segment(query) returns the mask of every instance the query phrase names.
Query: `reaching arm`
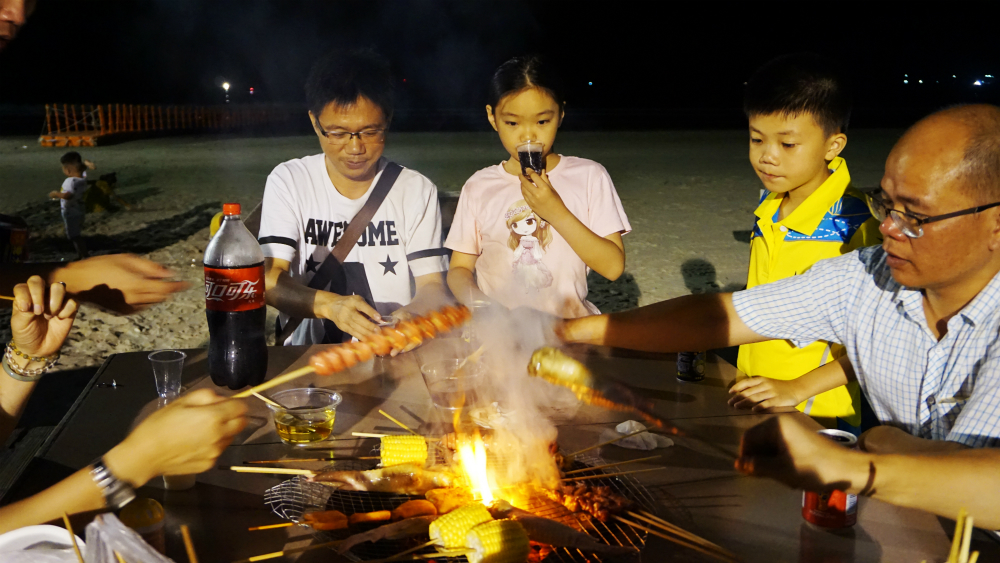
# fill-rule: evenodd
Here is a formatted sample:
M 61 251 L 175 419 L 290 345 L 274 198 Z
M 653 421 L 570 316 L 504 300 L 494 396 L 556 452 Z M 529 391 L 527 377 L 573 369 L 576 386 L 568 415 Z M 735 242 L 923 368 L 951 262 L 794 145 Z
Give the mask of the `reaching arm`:
M 211 468 L 220 454 L 246 425 L 246 405 L 239 401 L 225 399 L 208 390 L 200 390 L 188 394 L 149 416 L 123 441 L 102 458 L 110 472 L 136 489 L 158 475 L 179 475 L 200 473 Z M 105 505 L 103 496 L 89 474 L 91 467 L 86 467 L 45 491 L 23 500 L 0 508 L 0 533 L 29 525 L 40 524 L 57 518 L 64 514 L 100 509 Z
M 903 430 L 890 426 L 877 426 L 863 433 L 859 439 L 859 447 L 867 452 L 881 454 L 924 454 L 929 455 L 960 451 L 969 447 L 955 441 L 925 439 L 914 436 Z
M 521 175 L 522 194 L 532 210 L 555 228 L 587 266 L 599 274 L 612 281 L 617 279 L 624 272 L 625 254 L 620 233 L 613 233 L 603 238 L 592 231 L 570 212 L 558 194 L 552 187 L 544 170 L 541 175 L 529 169 L 527 177 Z
M 744 473 L 776 479 L 792 487 L 818 491 L 837 489 L 870 496 L 897 505 L 925 510 L 941 516 L 953 518 L 963 506 L 975 517 L 977 525 L 992 529 L 1000 527 L 1000 449 L 969 449 L 933 454 L 876 454 L 846 449 L 816 434 L 815 424 L 798 414 L 776 416 L 748 430 L 743 437 L 737 468 Z
M 459 302 L 471 307 L 475 301 L 491 302 L 490 298 L 479 289 L 474 278 L 475 267 L 478 256 L 457 251 L 453 251 L 447 278 L 447 283 L 452 293 Z
M 370 320 L 381 315 L 358 295 L 348 295 L 342 296 L 331 292 L 312 289 L 292 279 L 288 272 L 290 265 L 290 261 L 274 258 L 265 258 L 265 299 L 267 304 L 293 317 L 308 318 L 323 318 L 333 321 L 338 328 L 359 339 L 374 333 L 378 327 Z
M 688 295 L 620 313 L 583 317 L 565 321 L 556 329 L 562 339 L 568 342 L 578 342 L 656 352 L 674 352 L 690 350 L 705 350 L 768 340 L 751 330 L 741 321 L 734 308 L 731 293 Z
M 777 380 L 764 377 L 751 377 L 740 380 L 731 387 L 730 394 L 734 395 L 727 403 L 738 408 L 750 408 L 758 412 L 777 407 L 793 407 L 816 395 L 844 385 L 856 379 L 854 369 L 847 356 L 843 356 L 792 380 Z

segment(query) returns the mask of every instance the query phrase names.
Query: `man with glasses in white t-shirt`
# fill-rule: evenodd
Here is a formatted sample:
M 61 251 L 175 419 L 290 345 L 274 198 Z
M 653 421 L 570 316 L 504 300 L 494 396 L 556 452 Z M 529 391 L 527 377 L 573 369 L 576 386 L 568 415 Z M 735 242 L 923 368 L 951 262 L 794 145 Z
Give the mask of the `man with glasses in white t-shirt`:
M 279 310 L 278 330 L 288 332 L 291 318 L 305 319 L 282 343 L 288 344 L 335 343 L 352 337 L 361 338 L 374 333 L 383 317 L 405 318 L 411 310 L 419 313 L 439 299 L 443 289 L 442 274 L 447 268 L 447 251 L 441 247 L 441 217 L 435 184 L 414 170 L 396 168 L 399 174 L 350 249 L 336 275 L 327 283 L 312 279 L 320 273 L 336 245 L 377 188 L 384 171 L 396 167 L 382 157 L 393 108 L 393 85 L 387 61 L 370 51 L 336 51 L 313 66 L 305 88 L 309 115 L 323 153 L 279 163 L 266 180 L 258 238 L 265 256 L 266 302 Z
M 872 211 L 881 221 L 884 244 L 820 262 L 801 275 L 733 294 L 686 296 L 623 313 L 570 320 L 559 328 L 566 340 L 662 352 L 717 348 L 774 339 L 788 339 L 802 346 L 818 339 L 842 343 L 848 355 L 792 381 L 748 378 L 733 385 L 731 405 L 760 409 L 795 405 L 816 394 L 857 379 L 883 425 L 867 431 L 859 440 L 865 450 L 878 453 L 939 452 L 1000 444 L 1000 320 L 1000 148 L 1000 109 L 991 105 L 967 105 L 940 111 L 915 124 L 898 142 L 888 157 L 880 191 L 871 198 Z

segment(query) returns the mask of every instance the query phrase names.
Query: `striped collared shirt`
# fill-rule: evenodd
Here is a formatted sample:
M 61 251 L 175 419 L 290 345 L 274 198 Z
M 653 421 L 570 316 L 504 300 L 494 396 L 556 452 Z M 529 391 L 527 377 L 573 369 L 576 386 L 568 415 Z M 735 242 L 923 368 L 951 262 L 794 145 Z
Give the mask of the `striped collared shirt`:
M 804 274 L 733 294 L 736 313 L 751 330 L 768 338 L 789 339 L 799 347 L 820 339 L 844 344 L 860 383 L 880 421 L 905 430 L 918 437 L 959 442 L 971 447 L 1000 447 L 1000 348 L 997 344 L 1000 327 L 1000 275 L 995 277 L 969 304 L 947 322 L 947 333 L 939 342 L 928 327 L 923 309 L 923 296 L 920 290 L 903 287 L 892 278 L 882 247 L 869 247 L 818 263 Z

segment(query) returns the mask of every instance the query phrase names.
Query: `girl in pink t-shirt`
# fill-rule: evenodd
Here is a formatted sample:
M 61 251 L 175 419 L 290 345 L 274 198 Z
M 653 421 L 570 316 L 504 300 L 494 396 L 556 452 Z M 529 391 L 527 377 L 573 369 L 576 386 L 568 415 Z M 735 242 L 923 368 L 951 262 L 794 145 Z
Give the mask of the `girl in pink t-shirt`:
M 445 247 L 454 250 L 447 282 L 455 296 L 464 303 L 486 300 L 509 308 L 530 307 L 568 319 L 600 312 L 588 301 L 586 277 L 589 268 L 614 281 L 624 270 L 625 255 L 621 237 L 631 229 L 609 174 L 600 164 L 583 158 L 559 155 L 553 152 L 555 137 L 564 116 L 564 104 L 556 82 L 538 58 L 514 58 L 500 66 L 492 80 L 487 116 L 511 158 L 474 174 L 464 185 Z M 542 146 L 541 171 L 521 166 L 516 147 L 529 140 Z

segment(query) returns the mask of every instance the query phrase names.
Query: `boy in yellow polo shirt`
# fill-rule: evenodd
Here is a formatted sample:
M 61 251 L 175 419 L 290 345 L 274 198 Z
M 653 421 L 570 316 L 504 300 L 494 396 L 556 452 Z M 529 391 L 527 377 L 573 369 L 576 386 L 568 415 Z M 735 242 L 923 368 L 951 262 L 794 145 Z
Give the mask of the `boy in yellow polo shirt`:
M 835 257 L 861 247 L 881 243 L 879 224 L 872 216 L 862 195 L 850 186 L 850 177 L 845 160 L 839 156 L 847 143 L 846 131 L 851 109 L 850 99 L 834 68 L 817 55 L 803 54 L 780 57 L 760 68 L 746 84 L 744 109 L 749 121 L 751 163 L 766 189 L 756 212 L 757 220 L 752 232 L 748 288 L 800 274 L 822 259 Z M 800 349 L 789 341 L 776 340 L 740 346 L 737 367 L 748 375 L 784 380 L 796 378 L 845 354 L 842 346 L 819 340 Z M 839 418 L 854 428 L 860 425 L 860 390 L 855 383 L 808 398 L 796 408 L 832 427 Z

